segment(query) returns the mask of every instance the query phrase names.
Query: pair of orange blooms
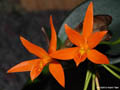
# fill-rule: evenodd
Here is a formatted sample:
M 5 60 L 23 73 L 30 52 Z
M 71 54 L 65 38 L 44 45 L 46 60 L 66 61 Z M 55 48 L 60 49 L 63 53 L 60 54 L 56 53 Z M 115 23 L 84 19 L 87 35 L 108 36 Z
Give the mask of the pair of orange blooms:
M 75 62 L 77 66 L 87 58 L 92 62 L 96 64 L 109 64 L 109 61 L 107 57 L 98 51 L 92 48 L 96 47 L 102 39 L 107 32 L 107 31 L 92 32 L 93 30 L 93 5 L 92 1 L 89 5 L 87 10 L 86 13 L 83 25 L 83 30 L 82 34 L 80 34 L 71 28 L 66 24 L 65 25 L 65 31 L 69 39 L 72 43 L 76 45 L 76 47 L 68 48 L 63 49 L 59 50 L 56 51 L 57 43 L 57 38 L 54 26 L 52 20 L 52 16 L 50 16 L 51 34 L 51 38 L 49 46 L 48 53 L 42 48 L 33 44 L 21 36 L 20 35 L 20 39 L 25 48 L 31 53 L 39 57 L 38 58 L 38 59 L 31 60 L 22 62 L 20 63 L 8 70 L 8 73 L 19 72 L 31 71 L 30 72 L 30 76 L 32 81 L 33 80 L 39 76 L 41 72 L 45 65 L 49 64 L 49 70 L 50 72 L 57 81 L 61 86 L 65 87 L 65 81 L 64 72 L 62 67 L 60 63 L 56 60 L 54 59 L 67 60 L 74 59 Z

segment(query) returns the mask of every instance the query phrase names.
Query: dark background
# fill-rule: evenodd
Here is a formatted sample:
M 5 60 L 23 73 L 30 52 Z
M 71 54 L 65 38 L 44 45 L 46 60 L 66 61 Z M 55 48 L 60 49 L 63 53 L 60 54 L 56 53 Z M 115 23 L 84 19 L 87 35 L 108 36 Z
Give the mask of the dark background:
M 49 16 L 51 15 L 53 16 L 53 20 L 57 33 L 58 31 L 60 26 L 65 17 L 71 9 L 77 5 L 82 1 L 78 0 L 70 4 L 70 5 L 66 3 L 70 0 L 66 0 L 65 3 L 64 0 L 58 0 L 58 2 L 56 2 L 56 0 L 14 0 L 0 0 L 0 90 L 21 90 L 29 78 L 29 74 L 28 72 L 22 73 L 7 74 L 6 71 L 14 65 L 25 60 L 28 60 L 36 57 L 28 52 L 27 51 L 22 45 L 19 39 L 20 34 L 21 35 L 25 37 L 25 38 L 29 40 L 33 43 L 42 47 L 47 50 L 48 46 L 47 47 L 46 42 L 42 32 L 41 31 L 41 27 L 43 27 L 47 29 L 48 30 L 50 29 L 49 22 Z
M 14 65 L 25 60 L 36 58 L 35 56 L 31 54 L 24 48 L 19 39 L 20 34 L 33 43 L 47 50 L 48 46 L 47 47 L 46 42 L 42 32 L 41 31 L 41 27 L 43 27 L 47 30 L 51 29 L 50 28 L 49 21 L 49 16 L 51 15 L 53 16 L 53 20 L 57 33 L 65 17 L 69 14 L 70 10 L 82 2 L 84 0 L 76 0 L 74 3 L 74 0 L 73 0 L 74 4 L 71 4 L 72 2 L 68 4 L 69 0 L 61 0 L 57 3 L 51 3 L 51 1 L 50 0 L 46 0 L 46 2 L 45 3 L 44 0 L 42 0 L 39 6 L 38 2 L 36 5 L 35 3 L 39 1 L 33 0 L 29 0 L 30 1 L 28 4 L 28 0 L 4 0 L 0 0 L 0 90 L 28 90 L 26 89 L 33 90 L 79 90 L 77 89 L 82 90 L 84 83 L 83 84 L 85 77 L 87 68 L 86 63 L 88 63 L 88 61 L 82 63 L 77 69 L 73 61 L 68 62 L 73 66 L 65 70 L 66 82 L 66 89 L 63 89 L 55 80 L 51 75 L 52 74 L 45 75 L 41 74 L 39 77 L 39 81 L 37 82 L 31 83 L 29 80 L 29 72 L 21 73 L 7 74 L 6 71 Z M 100 68 L 100 78 L 100 85 L 103 86 L 118 86 L 120 85 L 120 81 L 110 74 L 104 68 Z M 89 85 L 90 90 L 91 90 L 91 85 Z M 41 4 L 42 2 L 43 4 L 42 6 Z M 119 66 L 118 63 L 117 66 Z

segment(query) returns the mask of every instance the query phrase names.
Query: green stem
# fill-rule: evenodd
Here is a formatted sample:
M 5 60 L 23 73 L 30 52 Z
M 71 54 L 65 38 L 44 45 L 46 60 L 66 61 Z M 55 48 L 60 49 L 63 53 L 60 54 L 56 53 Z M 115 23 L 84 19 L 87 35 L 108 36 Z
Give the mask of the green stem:
M 100 90 L 100 86 L 99 81 L 97 76 L 95 77 L 96 85 L 97 90 Z
M 93 74 L 92 77 L 92 90 L 95 90 L 95 74 Z
M 117 78 L 120 79 L 120 75 L 119 75 L 116 73 L 106 65 L 104 64 L 101 65 L 113 75 Z
M 112 45 L 120 44 L 120 37 L 119 39 L 111 43 L 114 44 Z
M 103 41 L 99 44 L 103 44 L 110 45 L 113 43 L 109 41 Z
M 110 41 L 104 41 L 100 43 L 100 44 L 113 45 L 120 44 L 120 38 L 112 42 Z
M 113 69 L 119 72 L 120 72 L 120 68 L 115 66 L 116 65 L 108 64 L 106 65 Z
M 85 81 L 84 90 L 87 90 L 88 86 L 89 83 L 91 78 L 92 74 L 89 70 L 87 70 L 86 77 Z

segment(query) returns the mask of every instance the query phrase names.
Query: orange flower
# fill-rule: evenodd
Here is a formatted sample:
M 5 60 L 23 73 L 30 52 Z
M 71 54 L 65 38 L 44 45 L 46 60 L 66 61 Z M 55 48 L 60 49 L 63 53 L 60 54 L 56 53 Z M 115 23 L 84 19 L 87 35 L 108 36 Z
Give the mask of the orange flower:
M 109 61 L 107 57 L 98 51 L 94 49 L 93 48 L 97 46 L 107 32 L 107 31 L 94 32 L 93 34 L 92 30 L 93 32 L 93 4 L 92 1 L 89 5 L 87 10 L 86 13 L 83 25 L 83 31 L 81 36 L 78 32 L 75 32 L 77 31 L 71 29 L 66 23 L 65 25 L 66 33 L 70 41 L 78 47 L 76 47 L 64 49 L 59 50 L 51 54 L 51 55 L 53 58 L 65 60 L 74 59 L 75 62 L 77 66 L 78 66 L 80 62 L 82 62 L 87 58 L 92 62 L 96 64 L 109 64 Z
M 32 81 L 33 80 L 39 76 L 42 70 L 46 64 L 49 64 L 49 70 L 50 72 L 53 76 L 58 82 L 61 86 L 65 87 L 65 85 L 64 72 L 62 67 L 61 64 L 59 64 L 56 60 L 52 59 L 50 55 L 48 55 L 56 51 L 57 43 L 57 38 L 54 26 L 52 20 L 52 16 L 50 16 L 51 33 L 51 39 L 49 47 L 48 53 L 43 49 L 38 46 L 37 46 L 34 44 L 33 44 L 27 40 L 25 39 L 21 36 L 20 35 L 20 39 L 25 48 L 31 53 L 39 57 L 38 59 L 31 60 L 22 62 L 20 63 L 8 70 L 8 74 L 9 73 L 19 72 L 30 71 L 30 75 Z

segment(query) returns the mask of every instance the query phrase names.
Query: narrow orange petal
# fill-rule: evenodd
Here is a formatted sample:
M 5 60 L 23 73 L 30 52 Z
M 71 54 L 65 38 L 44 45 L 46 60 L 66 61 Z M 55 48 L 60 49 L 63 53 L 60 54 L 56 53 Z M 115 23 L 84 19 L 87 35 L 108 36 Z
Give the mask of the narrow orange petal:
M 85 60 L 87 56 L 87 54 L 80 55 L 80 53 L 77 53 L 74 58 L 74 60 L 76 64 L 76 66 L 80 66 L 78 65 Z
M 89 50 L 87 54 L 88 59 L 94 63 L 97 64 L 109 64 L 109 59 L 107 58 L 108 57 L 94 49 L 91 50 Z
M 24 61 L 14 66 L 6 72 L 10 73 L 19 72 L 31 71 L 31 70 L 33 66 L 36 62 L 40 61 L 40 59 L 33 59 L 35 60 Z
M 55 63 L 51 63 L 50 62 L 49 67 L 50 72 L 57 81 L 62 87 L 65 87 L 65 81 L 64 72 L 62 66 L 62 65 L 57 62 L 53 62 Z
M 30 73 L 30 76 L 32 81 L 39 76 L 43 69 L 45 65 L 45 63 L 44 65 L 42 61 L 38 61 L 40 62 L 35 63 Z
M 64 60 L 66 60 L 73 59 L 75 54 L 78 49 L 78 47 L 74 47 L 72 48 L 68 48 L 59 50 L 54 52 L 49 55 L 53 58 Z
M 88 6 L 84 20 L 83 25 L 83 36 L 87 39 L 92 32 L 93 30 L 93 4 L 94 3 L 90 2 L 89 6 Z
M 53 16 L 50 16 L 50 20 L 51 30 L 51 38 L 49 48 L 49 53 L 51 53 L 55 51 L 56 51 L 57 45 L 57 38 L 55 29 L 53 24 L 52 17 Z
M 65 30 L 68 37 L 70 41 L 74 44 L 78 46 L 82 46 L 84 44 L 84 40 L 83 36 L 79 35 L 81 34 L 77 32 L 71 28 L 66 24 L 65 25 Z
M 88 39 L 88 44 L 89 48 L 93 48 L 97 46 L 103 38 L 107 32 L 108 31 L 102 31 L 100 32 L 96 32 L 90 35 Z
M 47 52 L 45 50 L 34 44 L 33 44 L 21 36 L 20 35 L 20 39 L 25 48 L 31 53 L 41 58 L 45 57 L 43 56 L 48 56 Z

